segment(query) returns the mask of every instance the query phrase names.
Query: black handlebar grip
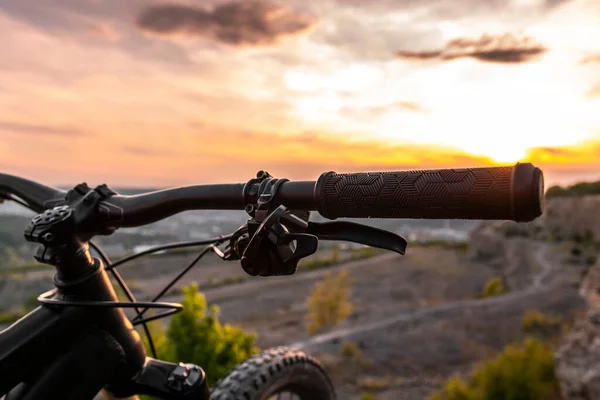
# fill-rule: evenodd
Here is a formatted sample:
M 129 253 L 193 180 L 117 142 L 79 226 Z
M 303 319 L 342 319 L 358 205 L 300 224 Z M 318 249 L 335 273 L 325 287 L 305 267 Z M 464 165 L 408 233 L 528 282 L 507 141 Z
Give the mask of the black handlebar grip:
M 523 221 L 530 221 L 541 215 L 544 201 L 544 181 L 542 171 L 529 163 L 519 163 L 514 166 L 504 167 L 404 171 L 400 172 L 358 173 L 339 174 L 332 172 L 321 175 L 315 189 L 315 197 L 318 202 L 318 210 L 321 215 L 332 220 L 339 217 L 376 218 L 453 219 L 489 219 Z

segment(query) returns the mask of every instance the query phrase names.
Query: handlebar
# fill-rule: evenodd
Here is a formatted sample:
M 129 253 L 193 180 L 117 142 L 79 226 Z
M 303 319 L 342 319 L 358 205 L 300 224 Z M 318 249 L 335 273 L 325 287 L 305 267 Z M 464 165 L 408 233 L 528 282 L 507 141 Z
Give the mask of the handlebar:
M 34 211 L 41 212 L 54 206 L 54 202 L 63 201 L 66 194 L 66 192 L 62 190 L 48 186 L 29 180 L 15 176 L 0 173 L 0 197 L 5 197 L 8 195 L 14 195 L 25 201 Z
M 521 221 L 530 221 L 542 214 L 544 187 L 543 172 L 529 163 L 521 163 L 510 167 L 426 170 L 395 172 L 361 173 L 338 174 L 333 172 L 322 174 L 317 181 L 282 182 L 276 194 L 277 203 L 296 210 L 318 211 L 322 216 L 331 219 L 342 217 L 375 218 L 477 219 L 495 219 Z M 112 227 L 134 227 L 148 224 L 187 210 L 242 210 L 247 204 L 256 204 L 260 193 L 260 184 L 250 182 L 246 184 L 221 184 L 189 186 L 169 189 L 133 196 L 112 195 L 99 204 L 99 212 Z M 39 212 L 65 203 L 66 192 L 15 176 L 0 174 L 0 193 L 17 195 Z

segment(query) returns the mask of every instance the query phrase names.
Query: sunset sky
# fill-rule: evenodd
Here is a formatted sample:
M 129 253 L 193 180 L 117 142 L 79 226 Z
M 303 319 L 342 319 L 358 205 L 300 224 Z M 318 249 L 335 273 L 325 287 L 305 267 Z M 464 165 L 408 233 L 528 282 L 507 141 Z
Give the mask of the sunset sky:
M 521 159 L 542 167 L 550 184 L 600 178 L 600 0 L 187 0 L 165 2 L 129 0 L 0 0 L 0 170 L 53 184 L 106 183 L 110 185 L 165 186 L 210 182 L 247 181 L 259 168 L 290 179 L 311 179 L 328 170 L 340 172 L 462 167 L 511 164 Z

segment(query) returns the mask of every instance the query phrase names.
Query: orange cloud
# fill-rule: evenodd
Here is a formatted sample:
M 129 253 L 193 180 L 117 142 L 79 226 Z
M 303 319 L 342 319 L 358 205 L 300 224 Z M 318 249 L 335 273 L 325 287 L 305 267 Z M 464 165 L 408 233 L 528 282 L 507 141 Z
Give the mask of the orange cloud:
M 587 168 L 600 166 L 600 141 L 596 140 L 590 140 L 574 146 L 568 146 L 557 148 L 547 147 L 533 148 L 529 150 L 526 159 L 532 162 L 553 167 L 569 166 L 572 167 L 582 166 Z M 598 171 L 600 176 L 600 167 Z
M 596 84 L 598 85 L 593 86 L 585 95 L 586 98 L 595 98 L 600 97 L 600 84 Z

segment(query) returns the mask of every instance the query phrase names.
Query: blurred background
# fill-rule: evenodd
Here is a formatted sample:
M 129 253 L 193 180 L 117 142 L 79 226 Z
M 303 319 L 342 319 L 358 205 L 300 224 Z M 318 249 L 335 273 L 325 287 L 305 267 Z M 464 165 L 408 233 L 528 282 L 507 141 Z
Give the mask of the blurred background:
M 0 0 L 0 171 L 67 189 L 85 180 L 90 186 L 105 183 L 124 195 L 175 186 L 206 183 L 247 182 L 259 169 L 293 180 L 313 180 L 325 171 L 347 172 L 510 165 L 528 161 L 543 169 L 548 189 L 546 212 L 536 221 L 525 224 L 471 221 L 371 220 L 367 223 L 404 235 L 410 242 L 405 258 L 343 243 L 322 243 L 317 254 L 304 261 L 295 277 L 265 279 L 246 276 L 237 263 L 223 263 L 210 255 L 167 295 L 173 300 L 181 300 L 181 290 L 195 280 L 194 292 L 220 308 L 220 320 L 255 336 L 254 346 L 231 357 L 239 362 L 258 348 L 294 344 L 319 357 L 331 374 L 342 399 L 420 399 L 438 395 L 437 399 L 515 399 L 508 394 L 517 386 L 527 399 L 590 399 L 600 392 L 600 374 L 594 372 L 599 354 L 576 334 L 596 335 L 588 316 L 595 308 L 594 266 L 600 239 L 600 71 L 600 3 L 596 0 L 218 0 L 143 1 L 139 0 Z M 15 203 L 0 204 L 0 327 L 9 325 L 34 306 L 37 294 L 52 287 L 52 270 L 33 261 L 35 247 L 23 240 L 23 230 L 33 214 Z M 187 212 L 143 228 L 127 229 L 97 240 L 114 259 L 166 242 L 209 238 L 234 231 L 247 217 L 241 212 Z M 195 253 L 157 254 L 122 270 L 138 299 L 149 300 Z M 154 325 L 165 358 L 178 352 L 167 319 Z M 496 380 L 505 398 L 484 391 Z M 331 316 L 318 314 L 325 308 L 336 310 Z M 326 296 L 323 286 L 341 294 Z

